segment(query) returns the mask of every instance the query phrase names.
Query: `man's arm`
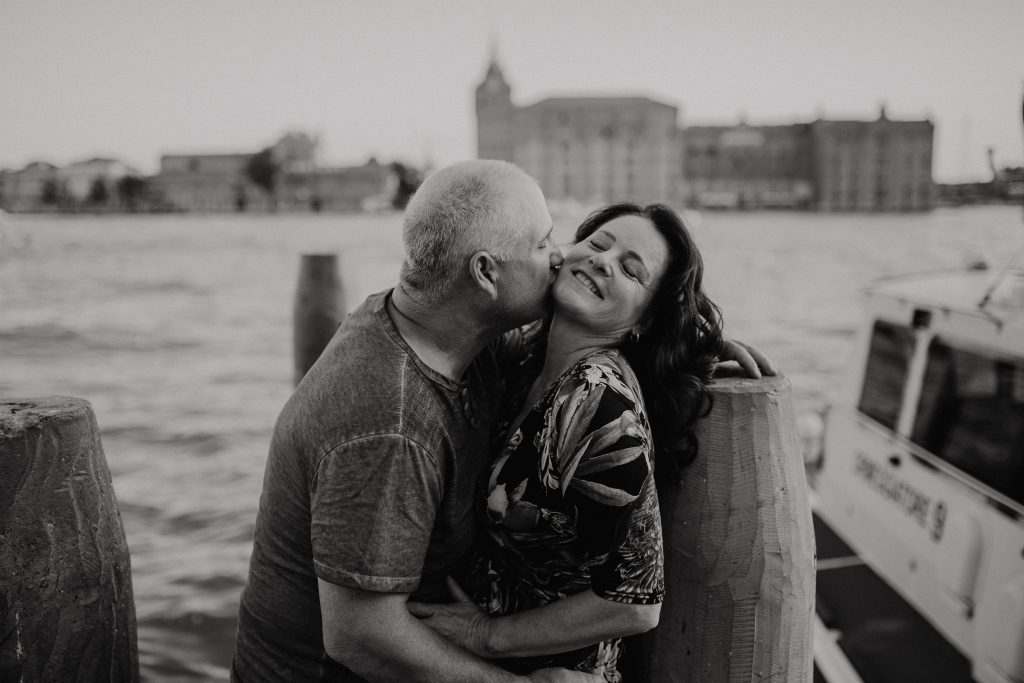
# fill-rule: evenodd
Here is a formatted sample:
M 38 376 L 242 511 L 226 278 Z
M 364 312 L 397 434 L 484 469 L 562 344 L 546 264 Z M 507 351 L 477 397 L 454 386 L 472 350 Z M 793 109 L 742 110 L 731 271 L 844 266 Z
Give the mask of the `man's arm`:
M 546 605 L 505 616 L 491 617 L 478 607 L 455 585 L 452 590 L 458 597 L 456 602 L 445 604 L 408 603 L 409 610 L 447 639 L 482 656 L 497 658 L 545 655 L 573 650 L 605 640 L 646 632 L 658 625 L 661 604 L 634 604 L 615 602 L 601 597 L 589 590 L 554 601 Z
M 562 669 L 543 669 L 521 677 L 490 664 L 445 640 L 413 616 L 406 607 L 407 593 L 378 593 L 337 585 L 318 579 L 325 650 L 329 656 L 369 681 L 399 681 L 406 683 L 441 681 L 462 682 L 476 682 L 593 683 L 603 681 L 603 677 Z
M 406 608 L 407 593 L 378 593 L 337 585 L 318 579 L 323 628 L 324 648 L 329 656 L 370 681 L 482 681 L 509 682 L 526 680 L 485 662 L 446 641 L 417 620 Z

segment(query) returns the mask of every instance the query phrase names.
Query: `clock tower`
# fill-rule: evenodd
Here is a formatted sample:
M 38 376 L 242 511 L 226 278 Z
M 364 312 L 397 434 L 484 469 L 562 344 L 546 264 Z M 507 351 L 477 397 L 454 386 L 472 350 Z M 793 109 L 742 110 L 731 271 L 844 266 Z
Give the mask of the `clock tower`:
M 514 124 L 515 108 L 511 100 L 511 89 L 505 79 L 497 62 L 496 56 L 492 55 L 485 77 L 475 90 L 477 125 L 477 156 L 481 159 L 495 159 L 514 162 Z

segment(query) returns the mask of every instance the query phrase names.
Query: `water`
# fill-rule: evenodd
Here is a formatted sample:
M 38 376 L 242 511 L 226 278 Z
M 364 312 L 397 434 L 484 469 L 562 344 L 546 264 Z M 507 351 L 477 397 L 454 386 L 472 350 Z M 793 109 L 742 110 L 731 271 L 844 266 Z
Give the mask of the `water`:
M 0 217 L 0 397 L 71 395 L 91 400 L 97 416 L 131 551 L 142 676 L 149 681 L 227 679 L 240 591 L 244 584 L 266 452 L 274 420 L 292 388 L 291 314 L 300 253 L 337 253 L 349 307 L 395 281 L 400 260 L 400 216 L 231 216 L 217 217 Z M 792 380 L 798 414 L 820 408 L 840 381 L 861 316 L 857 292 L 871 279 L 903 272 L 955 267 L 981 256 L 997 268 L 1024 246 L 1024 228 L 1019 207 L 980 207 L 911 215 L 826 215 L 795 213 L 707 213 L 694 217 L 693 233 L 706 258 L 708 291 L 724 310 L 727 332 L 766 351 Z M 556 235 L 568 239 L 577 217 L 556 220 Z

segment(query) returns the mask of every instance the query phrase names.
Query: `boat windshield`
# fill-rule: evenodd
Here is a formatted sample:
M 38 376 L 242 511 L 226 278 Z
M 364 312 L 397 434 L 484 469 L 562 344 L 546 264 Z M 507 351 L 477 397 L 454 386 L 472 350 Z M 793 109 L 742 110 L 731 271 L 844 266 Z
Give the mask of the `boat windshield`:
M 1024 505 L 1024 358 L 995 357 L 972 350 L 958 348 L 943 339 L 935 338 L 930 343 L 921 396 L 911 437 L 912 441 L 981 482 Z

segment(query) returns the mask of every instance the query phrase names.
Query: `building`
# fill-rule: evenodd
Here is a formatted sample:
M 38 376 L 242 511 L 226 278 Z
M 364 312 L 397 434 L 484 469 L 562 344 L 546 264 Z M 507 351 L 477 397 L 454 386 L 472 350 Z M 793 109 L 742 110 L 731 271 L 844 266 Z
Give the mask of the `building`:
M 390 166 L 381 164 L 373 157 L 363 166 L 293 170 L 283 173 L 280 185 L 281 208 L 292 210 L 334 211 L 343 212 L 376 211 L 390 209 L 398 180 L 395 172 Z
M 66 193 L 61 184 L 58 167 L 48 162 L 37 161 L 27 164 L 23 169 L 4 172 L 2 184 L 0 188 L 0 208 L 9 212 L 28 212 L 46 210 L 50 207 L 56 207 L 63 199 Z
M 116 182 L 126 176 L 140 176 L 138 171 L 115 159 L 103 158 L 94 158 L 72 163 L 65 167 L 58 170 L 57 175 L 68 198 L 78 202 L 84 202 L 90 199 L 96 191 L 97 182 L 103 186 L 102 192 L 104 196 L 116 202 Z
M 248 208 L 267 209 L 270 201 L 249 179 L 246 172 L 247 165 L 255 155 L 251 153 L 235 153 L 231 154 L 170 154 L 161 156 L 159 173 L 153 178 L 154 189 L 168 206 L 178 211 L 204 211 L 209 212 L 243 210 Z
M 117 159 L 93 158 L 72 163 L 62 168 L 46 162 L 33 162 L 20 170 L 3 172 L 0 182 L 0 208 L 12 212 L 65 211 L 95 210 L 99 208 L 120 208 L 120 198 L 118 192 L 118 181 L 127 176 L 139 176 L 139 172 Z
M 476 92 L 478 157 L 514 162 L 535 178 L 549 201 L 591 204 L 622 200 L 644 203 L 677 200 L 681 185 L 681 161 L 677 107 L 644 97 L 556 97 L 520 107 L 513 104 L 511 89 L 493 58 Z
M 154 178 L 154 185 L 166 204 L 177 210 L 206 212 L 280 209 L 286 211 L 338 211 L 349 212 L 389 208 L 397 181 L 393 169 L 372 159 L 362 166 L 344 167 L 322 167 L 317 162 L 318 140 L 300 132 L 289 132 L 273 145 L 259 153 L 219 154 L 174 154 L 161 157 L 160 173 Z M 262 154 L 273 191 L 268 192 L 254 183 L 247 169 Z
M 935 189 L 932 178 L 932 157 L 934 126 L 929 120 L 897 121 L 888 119 L 883 106 L 877 121 L 861 121 L 817 120 L 810 125 L 813 144 L 817 209 L 825 211 L 917 211 L 931 209 L 935 202 Z
M 779 208 L 810 209 L 814 203 L 814 169 L 810 126 L 803 124 L 764 126 L 749 126 L 744 123 L 737 126 L 689 126 L 684 131 L 684 158 L 685 202 L 694 207 L 742 209 Z
M 785 208 L 830 211 L 914 211 L 931 209 L 936 199 L 931 175 L 934 126 L 929 120 L 899 121 L 889 119 L 883 109 L 877 121 L 820 120 L 782 125 L 695 126 L 679 128 L 677 107 L 643 97 L 554 97 L 522 107 L 513 103 L 512 90 L 494 57 L 475 93 L 478 157 L 515 162 L 534 177 L 551 203 L 570 201 L 590 205 L 619 200 L 680 203 L 698 207 L 742 209 Z

